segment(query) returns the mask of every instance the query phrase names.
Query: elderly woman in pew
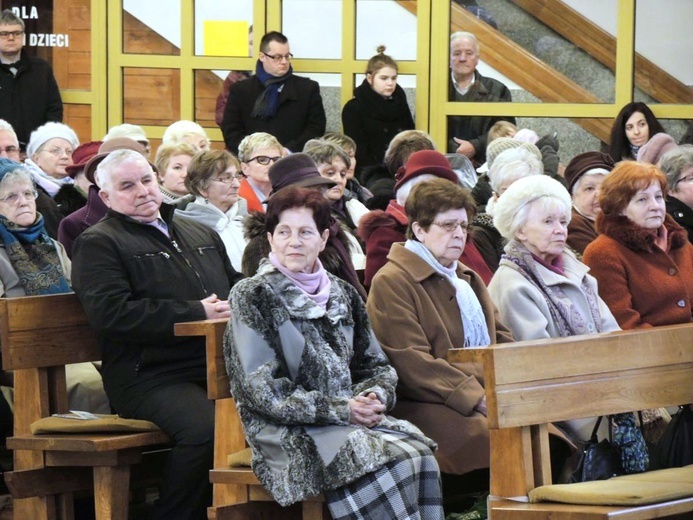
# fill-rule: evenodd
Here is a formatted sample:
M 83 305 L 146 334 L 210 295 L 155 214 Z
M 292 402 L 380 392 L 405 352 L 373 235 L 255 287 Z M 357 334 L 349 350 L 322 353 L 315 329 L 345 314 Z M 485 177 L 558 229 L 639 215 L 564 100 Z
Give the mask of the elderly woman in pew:
M 272 251 L 255 276 L 237 283 L 230 292 L 232 315 L 224 340 L 224 353 L 232 391 L 253 454 L 252 467 L 260 481 L 280 504 L 287 505 L 323 492 L 334 518 L 404 518 L 443 519 L 439 469 L 431 451 L 436 445 L 411 424 L 385 415 L 394 404 L 397 376 L 374 337 L 362 301 L 353 287 L 324 270 L 317 254 L 324 248 L 330 231 L 330 203 L 319 191 L 298 187 L 287 187 L 274 194 L 268 202 L 266 227 Z
M 489 439 L 482 365 L 474 364 L 459 364 L 446 361 L 449 349 L 513 341 L 508 329 L 499 322 L 496 312 L 481 277 L 458 260 L 468 239 L 469 217 L 474 212 L 475 202 L 469 191 L 444 179 L 432 179 L 415 185 L 406 201 L 405 208 L 408 217 L 407 242 L 393 244 L 386 263 L 374 277 L 367 306 L 375 334 L 398 373 L 398 399 L 392 415 L 413 422 L 438 443 L 437 459 L 444 475 L 443 483 L 456 482 L 462 487 L 460 475 L 465 475 L 465 486 L 488 485 Z
M 693 293 L 693 248 L 684 229 L 666 212 L 665 197 L 667 190 L 667 179 L 657 166 L 631 161 L 623 161 L 617 165 L 602 184 L 599 202 L 602 210 L 595 221 L 599 236 L 585 249 L 584 260 L 599 283 L 600 293 L 622 329 L 632 329 L 691 322 Z
M 693 242 L 693 145 L 686 144 L 669 151 L 662 156 L 658 165 L 666 176 L 668 186 L 666 200 L 666 211 L 673 219 L 687 231 L 689 242 Z
M 36 209 L 37 190 L 30 171 L 13 161 L 2 158 L 0 162 L 0 297 L 6 298 L 64 293 L 72 292 L 70 285 L 71 263 L 62 245 L 48 236 L 45 230 L 43 217 Z M 100 374 L 92 363 L 81 363 L 66 366 L 69 408 L 75 410 L 84 410 L 96 413 L 110 413 L 110 407 L 104 391 Z

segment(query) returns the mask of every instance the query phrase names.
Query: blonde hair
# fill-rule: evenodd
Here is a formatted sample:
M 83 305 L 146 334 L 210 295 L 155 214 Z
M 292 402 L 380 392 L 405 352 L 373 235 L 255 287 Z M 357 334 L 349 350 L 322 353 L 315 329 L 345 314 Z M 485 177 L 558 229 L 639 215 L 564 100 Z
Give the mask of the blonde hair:
M 516 125 L 504 120 L 500 120 L 502 121 L 498 121 L 489 129 L 487 139 L 487 144 L 498 138 L 503 137 L 513 137 L 517 133 L 518 129 Z
M 264 132 L 256 132 L 245 137 L 240 143 L 238 149 L 238 159 L 244 163 L 251 159 L 251 156 L 254 150 L 268 148 L 277 148 L 279 155 L 283 155 L 283 147 L 279 141 L 271 134 Z
M 169 163 L 173 156 L 182 155 L 186 155 L 193 157 L 197 153 L 197 149 L 193 146 L 185 142 L 178 143 L 169 143 L 160 145 L 156 152 L 155 163 L 160 177 L 164 176 Z
M 376 73 L 384 67 L 390 67 L 397 71 L 398 71 L 398 66 L 395 60 L 391 57 L 385 54 L 386 47 L 383 45 L 379 45 L 376 50 L 377 54 L 369 59 L 366 70 L 366 75 L 371 75 Z

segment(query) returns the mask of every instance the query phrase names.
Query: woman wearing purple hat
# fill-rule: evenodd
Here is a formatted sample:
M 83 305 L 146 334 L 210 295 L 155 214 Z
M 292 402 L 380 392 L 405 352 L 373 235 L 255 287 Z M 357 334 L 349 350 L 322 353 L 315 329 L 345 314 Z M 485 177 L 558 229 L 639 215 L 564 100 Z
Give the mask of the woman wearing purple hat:
M 600 187 L 607 174 L 614 168 L 614 161 L 609 155 L 599 152 L 591 151 L 575 156 L 566 167 L 565 176 L 567 186 L 572 198 L 572 214 L 568 229 L 567 245 L 581 255 L 585 249 L 598 235 L 595 229 L 595 219 L 600 210 L 599 199 Z

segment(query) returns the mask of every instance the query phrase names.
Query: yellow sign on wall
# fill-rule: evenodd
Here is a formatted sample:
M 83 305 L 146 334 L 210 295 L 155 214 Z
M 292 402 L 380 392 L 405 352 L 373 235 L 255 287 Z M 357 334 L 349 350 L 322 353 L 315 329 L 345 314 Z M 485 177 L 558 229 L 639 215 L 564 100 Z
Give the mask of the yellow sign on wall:
M 204 21 L 204 55 L 209 56 L 249 56 L 248 31 L 248 21 Z

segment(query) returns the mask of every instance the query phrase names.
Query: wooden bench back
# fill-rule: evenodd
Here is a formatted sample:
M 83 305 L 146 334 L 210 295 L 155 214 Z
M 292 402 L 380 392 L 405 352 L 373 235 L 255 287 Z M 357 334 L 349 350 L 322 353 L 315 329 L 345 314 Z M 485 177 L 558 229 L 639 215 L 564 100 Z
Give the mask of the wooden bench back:
M 72 363 L 101 360 L 101 356 L 96 334 L 90 327 L 80 302 L 75 294 L 68 294 L 0 299 L 0 334 L 2 350 L 2 365 L 5 370 L 13 370 L 59 366 Z
M 526 341 L 486 348 L 455 349 L 449 352 L 448 360 L 463 362 L 483 362 L 491 439 L 491 495 L 503 497 L 525 496 L 534 487 L 552 483 L 548 435 L 548 424 L 559 421 L 689 403 L 693 402 L 693 323 L 635 331 L 535 341 Z

